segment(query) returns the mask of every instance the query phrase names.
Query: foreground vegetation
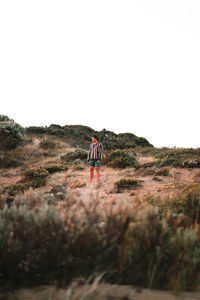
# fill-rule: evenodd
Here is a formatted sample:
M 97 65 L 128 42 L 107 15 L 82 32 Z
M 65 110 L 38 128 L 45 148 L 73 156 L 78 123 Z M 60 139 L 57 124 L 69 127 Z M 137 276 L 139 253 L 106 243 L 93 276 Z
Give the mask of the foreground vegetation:
M 30 192 L 21 199 L 19 195 L 10 207 L 4 204 L 0 212 L 0 284 L 4 286 L 30 286 L 46 284 L 55 284 L 62 285 L 69 284 L 73 279 L 94 277 L 102 273 L 105 281 L 109 283 L 122 284 L 131 284 L 144 287 L 148 287 L 177 290 L 196 290 L 200 283 L 200 236 L 199 216 L 200 186 L 192 185 L 183 191 L 178 197 L 162 202 L 152 197 L 138 199 L 128 206 L 118 207 L 111 205 L 104 210 L 100 209 L 98 199 L 93 199 L 87 205 L 72 196 L 68 196 L 62 209 L 62 214 L 55 210 L 54 206 L 48 205 L 41 193 Z

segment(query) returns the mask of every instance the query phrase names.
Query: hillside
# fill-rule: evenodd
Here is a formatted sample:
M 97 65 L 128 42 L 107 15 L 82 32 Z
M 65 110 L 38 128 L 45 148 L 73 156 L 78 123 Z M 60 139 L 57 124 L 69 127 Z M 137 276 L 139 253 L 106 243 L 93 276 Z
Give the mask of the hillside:
M 1 221 L 0 238 L 5 247 L 1 248 L 0 266 L 4 270 L 0 280 L 1 285 L 20 287 L 36 286 L 55 283 L 64 287 L 73 280 L 108 272 L 105 278 L 106 283 L 115 284 L 129 284 L 147 288 L 151 287 L 169 289 L 174 291 L 183 290 L 195 290 L 199 283 L 198 259 L 200 223 L 199 209 L 200 193 L 200 149 L 184 148 L 155 148 L 144 138 L 140 138 L 130 133 L 122 133 L 118 134 L 105 130 L 97 132 L 86 126 L 79 125 L 68 126 L 30 127 L 25 129 L 11 120 L 1 116 L 0 121 L 0 137 L 1 141 L 0 160 L 0 217 Z M 92 184 L 89 180 L 89 167 L 87 163 L 88 147 L 95 132 L 104 146 L 104 152 L 100 175 L 100 186 L 96 185 L 95 172 Z M 194 255 L 192 247 L 196 247 L 195 258 L 191 263 L 190 255 Z M 177 253 L 183 254 L 176 262 Z M 16 271 L 11 275 L 11 271 L 14 267 Z

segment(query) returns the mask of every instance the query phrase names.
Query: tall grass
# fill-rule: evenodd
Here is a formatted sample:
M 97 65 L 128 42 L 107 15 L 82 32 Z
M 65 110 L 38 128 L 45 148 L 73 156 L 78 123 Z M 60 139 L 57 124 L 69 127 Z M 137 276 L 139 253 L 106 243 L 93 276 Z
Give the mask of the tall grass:
M 4 206 L 0 212 L 0 284 L 6 286 L 31 286 L 45 284 L 52 284 L 65 285 L 77 278 L 86 278 L 103 273 L 105 282 L 120 284 L 133 284 L 138 286 L 179 290 L 194 290 L 198 288 L 200 283 L 200 241 L 199 237 L 200 231 L 199 221 L 193 218 L 197 215 L 198 205 L 190 206 L 194 210 L 193 214 L 184 211 L 186 202 L 198 197 L 198 186 L 186 190 L 179 197 L 183 200 L 171 199 L 171 203 L 179 201 L 179 209 L 182 204 L 181 214 L 175 206 L 158 206 L 158 201 L 152 198 L 135 201 L 131 204 L 118 207 L 110 205 L 103 209 L 99 198 L 92 197 L 85 203 L 70 193 L 60 212 L 47 204 L 41 194 L 39 202 L 33 202 L 30 193 L 20 203 L 20 195 L 11 207 Z

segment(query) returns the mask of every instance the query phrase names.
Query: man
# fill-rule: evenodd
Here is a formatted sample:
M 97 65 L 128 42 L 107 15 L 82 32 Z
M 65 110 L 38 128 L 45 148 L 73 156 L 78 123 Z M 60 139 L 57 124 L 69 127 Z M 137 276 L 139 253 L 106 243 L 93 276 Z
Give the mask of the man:
M 94 142 L 90 145 L 87 160 L 89 162 L 90 170 L 90 182 L 92 182 L 93 177 L 94 173 L 94 169 L 95 167 L 97 183 L 97 187 L 99 187 L 100 181 L 100 167 L 102 162 L 103 150 L 103 145 L 98 141 L 98 137 L 95 135 L 92 136 L 92 142 Z

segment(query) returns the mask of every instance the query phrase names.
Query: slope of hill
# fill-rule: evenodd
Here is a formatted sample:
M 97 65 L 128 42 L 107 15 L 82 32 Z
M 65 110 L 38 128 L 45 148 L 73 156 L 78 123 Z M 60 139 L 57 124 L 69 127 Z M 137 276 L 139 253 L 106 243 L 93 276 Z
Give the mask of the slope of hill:
M 0 150 L 0 238 L 4 246 L 0 251 L 0 265 L 3 271 L 0 275 L 0 285 L 26 286 L 59 283 L 67 284 L 78 277 L 87 278 L 91 273 L 98 274 L 105 271 L 109 274 L 106 278 L 107 283 L 131 284 L 140 286 L 178 290 L 194 290 L 198 287 L 200 278 L 198 253 L 199 249 L 200 215 L 199 203 L 200 199 L 200 149 L 168 148 L 155 148 L 144 139 L 129 133 L 118 134 L 108 131 L 97 132 L 105 148 L 100 174 L 100 186 L 96 185 L 96 177 L 94 172 L 93 182 L 89 183 L 89 168 L 86 159 L 93 129 L 79 125 L 61 127 L 57 125 L 52 125 L 47 128 L 39 127 L 27 128 L 23 133 L 23 141 L 20 135 L 19 141 L 12 149 Z M 10 272 L 14 267 L 15 273 Z M 11 137 L 8 140 L 10 146 Z

